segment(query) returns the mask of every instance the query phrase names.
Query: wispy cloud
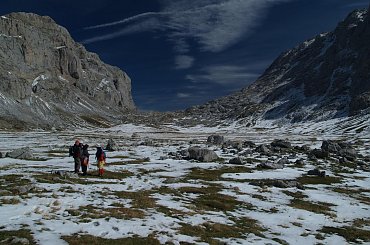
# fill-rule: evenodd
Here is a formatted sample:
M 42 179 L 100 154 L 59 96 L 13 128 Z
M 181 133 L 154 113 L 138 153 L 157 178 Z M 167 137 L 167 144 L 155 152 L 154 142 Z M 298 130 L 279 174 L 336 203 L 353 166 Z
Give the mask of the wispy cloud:
M 177 93 L 176 97 L 179 98 L 187 98 L 191 97 L 191 94 L 185 93 Z
M 83 41 L 85 43 L 90 43 L 114 38 L 132 33 L 133 31 L 131 24 L 138 21 L 142 28 L 135 28 L 136 32 L 148 31 L 150 29 L 158 29 L 165 28 L 169 39 L 174 41 L 175 50 L 180 51 L 184 53 L 188 51 L 188 46 L 187 42 L 191 40 L 198 43 L 202 51 L 217 52 L 221 51 L 238 42 L 242 37 L 250 32 L 264 15 L 264 11 L 270 6 L 275 3 L 290 0 L 204 0 L 200 1 L 196 0 L 162 0 L 162 11 L 158 12 L 147 12 L 118 21 L 88 27 L 85 29 L 91 29 L 102 28 L 111 26 L 124 25 L 122 29 L 114 32 L 110 34 L 96 37 Z M 147 22 L 148 18 L 157 20 L 153 26 L 153 21 Z
M 175 61 L 176 67 L 174 68 L 179 69 L 186 69 L 191 68 L 194 62 L 194 58 L 190 56 L 186 55 L 179 55 L 175 57 Z
M 215 83 L 221 85 L 225 85 L 229 86 L 232 85 L 236 86 L 245 85 L 252 82 L 256 80 L 260 74 L 253 73 L 247 70 L 249 69 L 245 67 L 233 66 L 218 65 L 206 67 L 200 70 L 198 74 L 192 74 L 187 76 L 187 79 L 194 83 Z

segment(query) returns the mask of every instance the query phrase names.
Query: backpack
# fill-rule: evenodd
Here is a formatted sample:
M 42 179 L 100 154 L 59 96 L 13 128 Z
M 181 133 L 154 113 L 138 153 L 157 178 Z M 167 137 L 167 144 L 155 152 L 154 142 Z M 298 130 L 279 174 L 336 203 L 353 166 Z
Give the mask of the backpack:
M 70 157 L 74 155 L 74 149 L 73 148 L 75 147 L 71 146 L 69 148 L 69 155 Z
M 104 151 L 102 151 L 99 156 L 98 159 L 98 161 L 105 161 L 106 157 L 106 155 Z

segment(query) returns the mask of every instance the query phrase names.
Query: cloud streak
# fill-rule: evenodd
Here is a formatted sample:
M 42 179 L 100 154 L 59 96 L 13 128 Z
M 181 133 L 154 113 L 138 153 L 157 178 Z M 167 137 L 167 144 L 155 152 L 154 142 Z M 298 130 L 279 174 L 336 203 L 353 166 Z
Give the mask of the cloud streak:
M 195 41 L 199 44 L 201 51 L 215 52 L 219 52 L 238 42 L 241 38 L 249 33 L 258 23 L 267 8 L 275 3 L 290 0 L 205 0 L 201 1 L 195 0 L 162 0 L 162 10 L 159 12 L 147 12 L 118 21 L 87 27 L 84 29 L 94 29 L 121 25 L 125 26 L 123 28 L 110 34 L 92 38 L 83 43 L 90 43 L 114 38 L 133 33 L 131 22 L 137 22 L 141 23 L 142 29 L 134 29 L 138 32 L 147 31 L 151 29 L 167 29 L 166 33 L 169 39 L 174 41 L 174 47 L 183 47 L 186 53 L 187 42 L 190 40 Z M 147 19 L 156 19 L 156 22 L 148 22 Z

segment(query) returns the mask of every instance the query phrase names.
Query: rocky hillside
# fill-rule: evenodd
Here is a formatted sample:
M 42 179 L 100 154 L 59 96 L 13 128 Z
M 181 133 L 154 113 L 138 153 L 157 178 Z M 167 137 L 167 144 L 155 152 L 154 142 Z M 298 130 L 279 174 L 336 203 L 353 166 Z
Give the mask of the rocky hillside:
M 191 108 L 186 111 L 189 115 L 196 115 L 201 118 L 228 119 L 244 119 L 253 125 L 257 119 L 272 119 L 282 122 L 318 121 L 355 115 L 370 109 L 370 23 L 369 10 L 359 10 L 353 12 L 331 32 L 321 34 L 280 55 L 256 82 L 241 91 L 229 96 L 209 102 L 204 105 Z
M 98 125 L 117 120 L 123 112 L 136 109 L 131 94 L 131 82 L 127 74 L 117 68 L 103 63 L 96 54 L 88 52 L 84 47 L 73 40 L 66 29 L 58 25 L 49 17 L 26 13 L 13 13 L 0 18 L 0 128 L 21 127 L 63 127 L 67 125 L 77 126 L 86 123 Z

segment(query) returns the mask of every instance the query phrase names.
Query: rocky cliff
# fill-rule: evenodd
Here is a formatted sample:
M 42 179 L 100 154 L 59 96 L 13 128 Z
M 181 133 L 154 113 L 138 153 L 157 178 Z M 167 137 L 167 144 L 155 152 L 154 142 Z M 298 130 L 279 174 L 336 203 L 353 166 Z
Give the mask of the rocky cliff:
M 188 109 L 187 113 L 197 115 L 202 118 L 235 119 L 250 119 L 251 124 L 258 119 L 271 119 L 288 122 L 318 121 L 355 115 L 370 108 L 370 23 L 369 10 L 359 10 L 353 12 L 331 32 L 321 34 L 280 55 L 256 82 L 235 94 Z
M 73 40 L 66 29 L 58 25 L 49 17 L 26 13 L 14 13 L 0 17 L 0 127 L 63 127 L 67 125 L 79 126 L 85 123 L 100 124 L 119 119 L 121 114 L 135 109 L 131 94 L 131 82 L 127 74 L 117 68 L 103 63 L 96 54 L 88 52 L 84 47 Z

